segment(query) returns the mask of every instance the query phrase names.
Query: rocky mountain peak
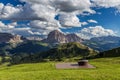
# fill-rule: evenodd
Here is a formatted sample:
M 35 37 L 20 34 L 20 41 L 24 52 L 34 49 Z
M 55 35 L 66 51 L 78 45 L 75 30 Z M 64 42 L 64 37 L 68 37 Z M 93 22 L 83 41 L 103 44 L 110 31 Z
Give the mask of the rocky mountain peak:
M 73 33 L 74 34 L 70 34 L 66 35 L 66 37 L 69 43 L 70 42 L 82 42 L 84 40 L 78 36 L 77 35 Z
M 57 30 L 53 30 L 55 31 L 50 32 L 48 35 L 47 39 L 45 39 L 45 42 L 52 43 L 65 43 L 66 42 L 66 38 L 64 34 Z
M 23 41 L 21 36 L 19 35 L 14 35 L 7 33 L 0 33 L 0 43 L 15 43 L 22 42 Z
M 41 41 L 44 41 L 42 42 L 53 43 L 63 43 L 76 42 L 82 42 L 83 39 L 82 39 L 75 34 L 70 34 L 66 35 L 63 33 L 57 30 L 55 30 L 49 33 L 47 38 Z

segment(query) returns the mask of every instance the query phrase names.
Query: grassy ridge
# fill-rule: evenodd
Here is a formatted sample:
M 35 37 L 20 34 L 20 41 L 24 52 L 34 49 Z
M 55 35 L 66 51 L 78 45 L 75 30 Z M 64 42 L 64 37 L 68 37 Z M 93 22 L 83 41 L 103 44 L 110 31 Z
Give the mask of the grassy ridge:
M 117 58 L 102 58 L 98 59 L 90 60 L 90 63 L 94 65 L 95 67 L 96 65 L 96 69 L 73 69 L 61 70 L 57 70 L 55 67 L 55 62 L 45 63 L 28 64 L 24 64 L 16 65 L 9 67 L 0 67 L 0 80 L 120 80 L 120 57 L 115 57 Z

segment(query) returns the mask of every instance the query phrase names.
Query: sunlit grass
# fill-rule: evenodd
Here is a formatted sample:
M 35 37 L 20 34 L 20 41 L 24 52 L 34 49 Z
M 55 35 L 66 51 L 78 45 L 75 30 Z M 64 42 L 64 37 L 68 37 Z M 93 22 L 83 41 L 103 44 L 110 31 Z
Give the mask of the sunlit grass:
M 96 67 L 95 69 L 73 69 L 61 70 L 57 70 L 55 67 L 55 62 L 43 63 L 38 63 L 24 64 L 16 65 L 8 67 L 6 66 L 7 67 L 3 66 L 5 67 L 0 67 L 0 80 L 120 80 L 120 57 L 115 57 L 117 58 L 103 58 L 91 60 L 90 59 L 90 63 Z

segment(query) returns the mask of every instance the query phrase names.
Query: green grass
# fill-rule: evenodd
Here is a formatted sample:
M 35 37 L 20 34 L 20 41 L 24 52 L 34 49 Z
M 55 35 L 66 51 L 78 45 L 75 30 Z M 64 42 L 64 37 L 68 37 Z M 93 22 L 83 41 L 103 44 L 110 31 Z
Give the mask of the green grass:
M 55 62 L 45 63 L 38 63 L 24 64 L 16 65 L 9 67 L 6 66 L 2 67 L 1 65 L 0 70 L 0 80 L 120 80 L 120 57 L 115 57 L 117 58 L 103 58 L 91 60 L 90 59 L 90 63 L 95 66 L 97 67 L 94 69 L 68 69 L 64 70 L 66 69 L 57 70 L 55 67 Z

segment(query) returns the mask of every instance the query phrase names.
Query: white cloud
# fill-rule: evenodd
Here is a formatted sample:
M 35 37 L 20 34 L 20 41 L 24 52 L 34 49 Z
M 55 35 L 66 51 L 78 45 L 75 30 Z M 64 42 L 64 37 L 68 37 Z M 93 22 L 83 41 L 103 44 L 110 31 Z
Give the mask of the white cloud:
M 33 32 L 37 31 L 38 32 L 44 35 L 46 35 L 50 32 L 54 30 L 59 30 L 60 26 L 61 27 L 58 21 L 52 22 L 48 22 L 44 21 L 34 20 L 35 21 L 31 21 L 29 25 L 30 25 L 32 30 L 35 30 Z
M 6 26 L 1 20 L 0 22 L 0 28 Z
M 60 24 L 64 27 L 81 27 L 81 24 L 78 17 L 74 14 L 61 14 L 59 17 Z
M 95 20 L 89 19 L 91 20 L 88 20 L 89 23 L 99 23 Z
M 13 22 L 8 24 L 4 24 L 1 20 L 0 22 L 0 28 L 3 29 L 11 29 L 15 28 L 16 25 L 17 27 L 17 22 Z
M 88 23 L 86 22 L 81 22 L 81 25 L 85 26 L 83 25 L 88 25 Z
M 5 5 L 1 3 L 0 6 L 0 12 L 1 10 L 0 15 L 0 19 L 13 20 L 17 20 L 15 21 L 20 20 L 40 20 L 45 21 L 49 20 L 47 21 L 54 20 L 54 18 L 56 14 L 55 9 L 49 6 L 44 5 L 40 4 L 42 5 L 36 4 L 25 4 L 24 6 L 20 5 L 14 6 L 10 4 Z M 51 13 L 51 15 L 48 14 Z
M 99 7 L 106 7 L 104 8 L 114 7 L 120 10 L 120 0 L 21 0 L 19 1 L 26 2 L 24 6 L 20 5 L 14 6 L 10 4 L 5 5 L 2 3 L 0 3 L 0 19 L 11 20 L 15 21 L 24 20 L 31 20 L 30 25 L 32 27 L 29 27 L 30 29 L 19 28 L 15 28 L 16 25 L 17 27 L 17 23 L 5 24 L 1 22 L 0 24 L 4 30 L 4 32 L 6 27 L 6 31 L 16 33 L 20 33 L 24 34 L 26 31 L 26 35 L 27 33 L 34 34 L 42 34 L 46 35 L 47 34 L 51 31 L 57 29 L 59 29 L 61 27 L 62 24 L 62 27 L 81 27 L 81 25 L 86 25 L 89 23 L 85 22 L 80 22 L 79 18 L 75 15 L 81 14 L 84 15 L 88 15 L 92 13 L 95 13 L 95 11 L 90 8 L 93 7 L 94 4 Z M 92 28 L 90 28 L 92 33 L 90 33 L 91 35 L 96 34 L 95 36 L 97 36 L 98 33 L 96 32 L 95 34 L 96 29 Z M 59 21 L 59 22 L 55 20 L 55 16 L 60 14 Z M 100 35 L 103 33 L 107 34 L 105 33 L 111 32 L 111 33 L 113 32 L 105 29 Z M 98 22 L 94 20 L 89 20 L 88 22 L 96 23 Z M 85 32 L 85 30 L 84 28 L 82 32 Z M 86 14 L 82 14 L 85 12 L 87 12 Z M 102 31 L 102 28 L 98 28 L 101 29 Z M 90 2 L 93 1 L 93 3 Z M 8 27 L 8 31 L 7 29 Z M 60 24 L 61 22 L 61 25 Z M 88 31 L 89 33 L 89 30 Z
M 31 4 L 40 4 L 41 5 L 42 4 L 53 7 L 57 10 L 64 12 L 68 12 L 81 11 L 81 12 L 84 11 L 91 12 L 92 10 L 90 8 L 92 4 L 91 4 L 90 0 L 83 0 L 85 1 L 81 0 L 21 0 L 19 1 L 25 2 Z
M 82 12 L 86 11 L 92 13 L 92 10 L 90 8 L 92 4 L 91 4 L 90 0 L 54 0 L 54 1 L 56 8 L 60 10 L 60 11 L 67 12 L 71 12 L 78 11 Z
M 30 25 L 29 25 L 31 29 L 30 31 L 26 31 L 26 29 L 20 28 L 20 31 L 17 27 L 16 29 L 15 26 L 19 26 L 18 25 L 14 23 L 5 25 L 6 24 L 0 24 L 4 26 L 4 31 L 6 26 L 6 31 L 16 33 L 21 33 L 22 31 L 22 30 L 30 33 L 33 34 L 48 34 L 50 31 L 58 29 L 58 31 L 62 24 L 62 27 L 79 27 L 81 26 L 81 22 L 79 22 L 79 18 L 75 15 L 80 14 L 84 13 L 82 12 L 94 13 L 95 11 L 90 8 L 92 4 L 91 4 L 90 0 L 58 0 L 19 0 L 22 2 L 26 2 L 24 6 L 20 5 L 14 6 L 10 4 L 5 5 L 2 3 L 0 3 L 0 19 L 16 21 L 23 20 L 31 20 Z M 55 20 L 55 16 L 59 14 L 61 14 L 60 19 L 59 17 L 60 22 Z M 7 28 L 10 28 L 14 30 L 7 30 Z M 35 32 L 36 30 L 36 33 Z
M 26 2 L 26 4 L 24 6 L 20 5 L 14 6 L 10 4 L 5 5 L 1 3 L 0 4 L 0 11 L 2 12 L 0 16 L 0 19 L 5 19 L 20 20 L 36 20 L 49 21 L 54 20 L 54 17 L 58 14 L 62 12 L 70 14 L 68 13 L 75 13 L 80 14 L 84 12 L 92 13 L 96 12 L 90 8 L 92 4 L 91 4 L 90 0 L 83 0 L 85 1 L 81 0 L 21 0 L 19 1 Z M 30 15 L 25 15 L 28 14 Z
M 8 28 L 10 29 L 5 29 L 5 28 L 1 30 L 2 32 L 9 33 L 22 35 L 26 36 L 30 36 L 31 34 L 29 32 L 31 29 L 27 27 L 28 28 L 14 28 L 12 29 Z
M 14 19 L 16 16 L 17 18 L 17 16 L 22 10 L 22 9 L 19 5 L 15 7 L 12 6 L 14 5 L 9 4 L 5 5 L 2 3 L 0 3 L 0 19 Z
M 111 36 L 109 35 L 114 36 L 117 34 L 113 32 L 115 31 L 113 31 L 109 29 L 105 29 L 101 26 L 96 26 L 94 27 L 90 27 L 82 29 L 81 31 L 77 33 L 77 35 L 83 38 L 88 39 L 93 38 L 91 37 L 96 37 L 107 36 Z
M 30 22 L 30 26 L 33 28 L 39 29 L 43 29 L 44 30 L 45 29 L 52 30 L 60 28 L 61 27 L 57 25 L 59 25 L 59 22 L 49 22 L 43 21 L 35 20 Z
M 120 0 L 90 0 L 93 1 L 96 6 L 98 6 L 102 7 L 109 8 L 111 7 L 116 8 L 120 11 Z

